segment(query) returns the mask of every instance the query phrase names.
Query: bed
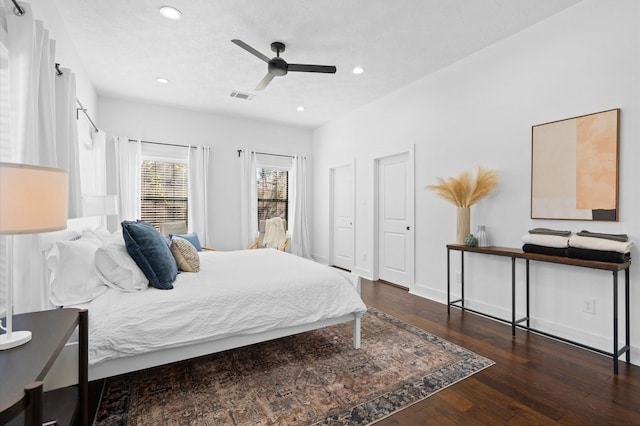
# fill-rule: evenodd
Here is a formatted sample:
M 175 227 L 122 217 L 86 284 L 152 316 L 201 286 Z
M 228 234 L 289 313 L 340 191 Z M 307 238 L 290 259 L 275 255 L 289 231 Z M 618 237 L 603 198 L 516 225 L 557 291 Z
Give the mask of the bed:
M 360 348 L 360 318 L 367 310 L 360 297 L 360 280 L 359 276 L 273 249 L 226 251 L 198 251 L 199 272 L 180 272 L 169 291 L 147 286 L 143 288 L 120 288 L 114 285 L 104 286 L 98 285 L 105 277 L 100 279 L 90 301 L 65 305 L 72 307 L 88 308 L 89 314 L 89 380 L 94 380 L 239 347 L 345 322 L 352 322 L 354 348 Z M 123 257 L 121 242 L 116 234 L 107 239 L 103 236 L 102 245 L 117 244 Z M 53 270 L 51 294 L 61 293 Z M 79 243 L 92 233 L 83 232 L 82 237 L 70 244 Z M 48 263 L 51 268 L 51 253 L 47 253 Z M 58 242 L 52 246 L 65 246 L 69 244 Z

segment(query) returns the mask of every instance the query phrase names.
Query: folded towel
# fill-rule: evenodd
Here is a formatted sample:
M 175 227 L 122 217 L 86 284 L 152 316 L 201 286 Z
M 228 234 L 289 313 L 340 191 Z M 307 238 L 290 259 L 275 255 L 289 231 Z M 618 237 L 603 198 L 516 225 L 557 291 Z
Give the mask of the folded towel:
M 598 233 L 594 233 L 584 230 L 581 231 L 576 234 L 582 236 L 596 238 L 600 238 L 607 239 L 615 241 L 624 242 L 628 242 L 629 240 L 628 235 L 624 234 L 616 234 Z
M 571 235 L 571 231 L 560 230 L 556 230 L 545 228 L 534 228 L 528 231 L 531 234 L 555 235 L 560 236 L 565 236 L 569 237 Z
M 567 248 L 569 245 L 569 237 L 563 236 L 554 235 L 536 234 L 525 234 L 522 238 L 522 242 L 526 244 L 532 244 L 542 246 L 558 248 Z
M 533 244 L 524 244 L 522 248 L 524 252 L 541 254 L 557 256 L 562 256 L 566 257 L 568 248 L 556 248 L 544 246 L 541 246 Z
M 574 235 L 569 240 L 569 244 L 571 247 L 595 250 L 610 251 L 621 253 L 625 253 L 630 252 L 633 243 L 632 241 L 624 242 L 615 241 L 607 239 L 588 237 L 578 235 Z
M 620 253 L 612 251 L 594 250 L 585 249 L 569 247 L 566 251 L 568 257 L 583 259 L 599 261 L 605 262 L 622 263 L 629 261 L 631 258 L 629 253 Z

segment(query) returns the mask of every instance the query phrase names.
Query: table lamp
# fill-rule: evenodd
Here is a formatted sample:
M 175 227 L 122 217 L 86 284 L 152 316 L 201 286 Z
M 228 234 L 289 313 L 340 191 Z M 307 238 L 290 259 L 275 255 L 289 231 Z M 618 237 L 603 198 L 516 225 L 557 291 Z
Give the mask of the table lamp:
M 39 166 L 0 162 L 0 234 L 5 235 L 28 234 L 46 232 L 65 229 L 67 225 L 68 191 L 68 174 L 66 170 Z M 7 242 L 8 255 L 7 270 L 8 282 L 6 323 L 5 334 L 0 334 L 0 350 L 6 350 L 26 343 L 31 340 L 31 331 L 12 331 L 13 303 L 12 260 L 13 250 L 12 237 L 8 237 Z

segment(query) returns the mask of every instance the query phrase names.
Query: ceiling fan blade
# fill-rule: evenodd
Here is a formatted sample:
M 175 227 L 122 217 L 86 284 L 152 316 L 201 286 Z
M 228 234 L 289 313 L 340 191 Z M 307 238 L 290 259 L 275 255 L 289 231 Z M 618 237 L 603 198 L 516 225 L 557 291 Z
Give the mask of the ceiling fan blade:
M 255 90 L 258 91 L 264 90 L 271 81 L 275 77 L 273 74 L 267 73 L 265 76 L 256 87 Z
M 253 48 L 242 41 L 238 39 L 233 39 L 232 42 L 250 53 L 267 63 L 272 59 Z
M 295 64 L 288 64 L 288 71 L 308 72 L 327 73 L 336 73 L 336 66 L 317 65 Z

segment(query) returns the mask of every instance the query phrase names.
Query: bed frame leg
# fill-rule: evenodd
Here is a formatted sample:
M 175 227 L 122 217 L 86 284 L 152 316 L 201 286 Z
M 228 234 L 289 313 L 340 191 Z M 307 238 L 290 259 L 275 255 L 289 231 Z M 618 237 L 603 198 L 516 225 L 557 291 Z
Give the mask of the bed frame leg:
M 353 345 L 354 349 L 359 349 L 361 344 L 361 319 L 360 317 L 356 317 L 353 322 Z

